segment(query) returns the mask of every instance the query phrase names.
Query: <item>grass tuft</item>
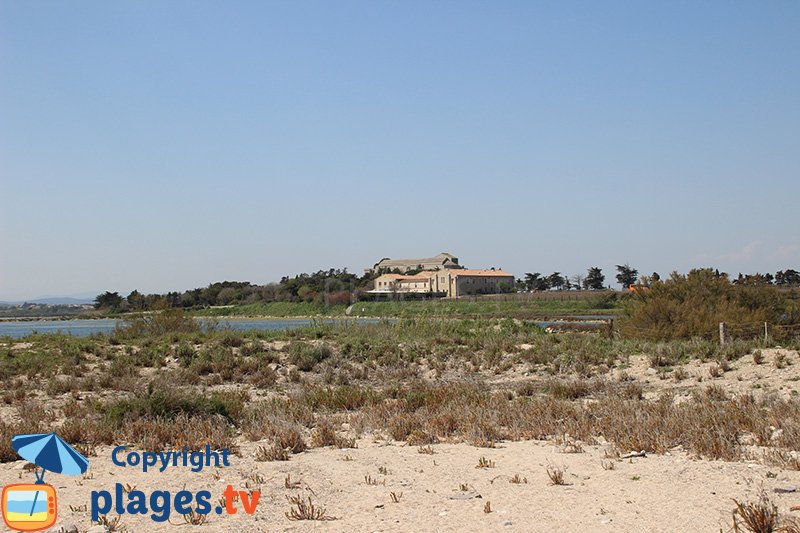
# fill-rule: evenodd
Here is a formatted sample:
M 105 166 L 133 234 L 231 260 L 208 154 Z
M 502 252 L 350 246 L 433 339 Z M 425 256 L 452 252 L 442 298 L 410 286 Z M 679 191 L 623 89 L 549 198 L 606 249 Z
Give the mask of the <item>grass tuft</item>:
M 290 511 L 286 512 L 285 515 L 289 520 L 296 521 L 301 521 L 305 520 L 314 521 L 330 521 L 337 520 L 337 518 L 328 514 L 325 508 L 315 506 L 309 496 L 306 501 L 299 496 L 287 497 L 291 505 Z

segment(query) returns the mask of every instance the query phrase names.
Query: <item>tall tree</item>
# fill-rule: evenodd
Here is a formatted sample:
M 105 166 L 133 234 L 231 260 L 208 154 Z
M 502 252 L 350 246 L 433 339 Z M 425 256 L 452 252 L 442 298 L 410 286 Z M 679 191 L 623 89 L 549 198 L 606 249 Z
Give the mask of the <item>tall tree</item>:
M 547 277 L 547 282 L 550 287 L 555 289 L 560 290 L 564 287 L 565 281 L 564 277 L 558 272 L 554 272 Z
M 587 271 L 587 275 L 584 281 L 584 288 L 590 290 L 600 290 L 604 289 L 605 276 L 604 275 L 601 268 L 597 267 L 590 267 Z
M 537 273 L 525 273 L 525 286 L 528 291 L 542 291 L 547 290 L 549 286 L 547 278 L 543 278 L 540 273 L 536 272 Z
M 744 275 L 739 273 L 737 278 L 732 282 L 737 285 L 768 285 L 773 283 L 774 278 L 771 273 L 761 274 L 762 273 L 748 274 Z
M 787 286 L 795 286 L 800 285 L 800 272 L 793 269 L 788 269 L 784 271 L 777 271 L 774 277 L 776 285 Z
M 139 310 L 145 308 L 145 297 L 137 290 L 133 290 L 127 297 L 126 299 L 130 307 L 133 309 Z
M 618 273 L 616 276 L 617 282 L 625 289 L 635 284 L 638 278 L 638 270 L 632 267 L 627 263 L 623 265 L 615 265 Z
M 98 295 L 95 299 L 94 307 L 97 309 L 114 310 L 118 309 L 121 305 L 124 299 L 116 292 L 112 292 L 106 291 L 105 293 Z

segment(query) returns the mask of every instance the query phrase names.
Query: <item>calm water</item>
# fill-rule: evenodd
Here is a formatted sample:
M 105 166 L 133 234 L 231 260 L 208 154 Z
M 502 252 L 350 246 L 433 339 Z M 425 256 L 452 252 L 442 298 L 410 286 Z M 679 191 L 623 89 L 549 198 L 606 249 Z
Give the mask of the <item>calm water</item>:
M 111 319 L 95 320 L 88 320 L 77 319 L 73 320 L 51 321 L 0 321 L 0 337 L 7 336 L 14 338 L 20 338 L 33 333 L 63 333 L 82 337 L 97 333 L 112 333 L 120 321 Z M 220 328 L 228 327 L 233 330 L 241 331 L 256 330 L 285 330 L 299 328 L 311 325 L 314 321 L 310 319 L 253 319 L 231 320 L 219 320 L 218 324 Z M 360 319 L 348 320 L 360 323 L 379 323 L 380 319 Z M 324 320 L 325 323 L 345 322 L 343 320 Z
M 82 337 L 97 333 L 110 334 L 121 321 L 110 319 L 93 320 L 75 319 L 73 320 L 29 321 L 0 321 L 0 337 L 7 336 L 14 338 L 20 338 L 33 333 L 63 333 Z M 368 318 L 315 320 L 302 318 L 287 318 L 285 319 L 241 319 L 219 320 L 217 325 L 221 328 L 228 328 L 238 331 L 263 330 L 286 330 L 304 327 L 321 322 L 332 324 L 346 322 L 355 322 L 361 324 L 378 323 L 384 320 L 379 318 Z M 585 315 L 578 317 L 573 317 L 572 323 L 586 323 L 598 320 L 606 320 L 614 317 L 599 315 L 595 316 Z M 562 322 L 553 320 L 531 322 L 542 327 L 547 327 Z

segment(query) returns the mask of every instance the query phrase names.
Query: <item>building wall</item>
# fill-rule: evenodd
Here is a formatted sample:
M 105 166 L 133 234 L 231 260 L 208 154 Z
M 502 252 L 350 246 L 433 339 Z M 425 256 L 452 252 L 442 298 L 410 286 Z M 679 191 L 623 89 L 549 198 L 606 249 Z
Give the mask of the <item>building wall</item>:
M 456 294 L 451 297 L 457 297 L 467 295 L 482 294 L 499 293 L 504 285 L 513 287 L 514 281 L 513 276 L 506 277 L 496 276 L 457 276 Z
M 504 286 L 514 287 L 514 275 L 498 275 L 493 272 L 484 274 L 479 273 L 471 274 L 466 274 L 461 270 L 442 269 L 410 277 L 405 277 L 395 274 L 385 274 L 376 278 L 374 290 L 381 291 L 414 292 L 434 292 L 445 293 L 449 299 L 467 295 L 499 293 Z
M 455 279 L 450 271 L 446 270 L 440 270 L 432 273 L 431 284 L 433 292 L 441 292 L 446 293 L 448 297 L 451 297 L 451 284 L 454 284 Z
M 400 276 L 396 274 L 385 274 L 375 279 L 374 286 L 374 290 L 381 291 L 414 292 L 431 292 L 430 279 L 424 276 L 406 277 Z
M 500 276 L 492 274 L 488 275 L 474 274 L 476 275 L 466 275 L 456 270 L 452 271 L 448 270 L 443 270 L 432 273 L 432 279 L 431 290 L 435 292 L 445 292 L 449 298 L 456 298 L 463 295 L 489 293 L 499 293 L 505 284 L 513 288 L 514 278 L 512 275 L 506 276 Z
M 400 280 L 398 283 L 398 287 L 400 291 L 415 292 L 430 292 L 430 280 L 424 279 L 409 281 L 411 280 Z
M 397 276 L 392 274 L 385 274 L 387 275 L 382 275 L 376 278 L 374 282 L 374 289 L 382 291 L 389 291 L 396 290 L 396 282 Z

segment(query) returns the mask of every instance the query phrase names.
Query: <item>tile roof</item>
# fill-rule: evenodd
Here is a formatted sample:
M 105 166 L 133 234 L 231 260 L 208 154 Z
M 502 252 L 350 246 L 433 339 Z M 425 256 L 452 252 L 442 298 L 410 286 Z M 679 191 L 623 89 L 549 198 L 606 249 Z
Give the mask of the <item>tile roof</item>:
M 504 271 L 500 270 L 466 269 L 453 269 L 446 271 L 455 276 L 483 276 L 506 277 L 513 277 L 513 275 Z

